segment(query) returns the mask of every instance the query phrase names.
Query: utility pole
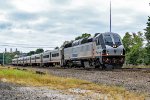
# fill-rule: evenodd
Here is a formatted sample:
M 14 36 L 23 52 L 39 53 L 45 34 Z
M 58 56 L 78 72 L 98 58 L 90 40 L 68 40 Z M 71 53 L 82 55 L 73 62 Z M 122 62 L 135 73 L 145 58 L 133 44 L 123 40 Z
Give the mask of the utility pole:
M 110 1 L 110 33 L 111 31 L 111 0 Z

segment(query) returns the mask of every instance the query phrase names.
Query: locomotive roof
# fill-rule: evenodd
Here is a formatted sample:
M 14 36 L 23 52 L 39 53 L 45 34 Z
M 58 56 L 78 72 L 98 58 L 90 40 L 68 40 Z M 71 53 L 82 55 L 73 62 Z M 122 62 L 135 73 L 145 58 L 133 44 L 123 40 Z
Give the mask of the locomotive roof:
M 116 33 L 110 32 L 106 32 L 104 33 L 99 33 L 99 34 L 95 36 L 95 38 L 100 36 L 99 35 L 103 34 L 104 35 L 112 34 L 116 34 L 119 35 Z

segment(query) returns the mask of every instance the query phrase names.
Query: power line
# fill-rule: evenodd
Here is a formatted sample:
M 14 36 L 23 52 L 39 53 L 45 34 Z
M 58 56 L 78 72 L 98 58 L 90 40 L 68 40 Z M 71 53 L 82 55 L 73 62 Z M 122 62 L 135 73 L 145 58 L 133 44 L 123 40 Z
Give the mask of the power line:
M 28 48 L 54 48 L 56 47 L 46 46 L 23 46 L 19 45 L 21 46 L 9 45 L 3 44 L 5 45 L 0 45 L 0 46 L 5 47 L 15 47 Z
M 43 45 L 37 45 L 25 44 L 11 43 L 0 43 L 0 46 L 5 47 L 15 47 L 28 48 L 55 48 L 55 46 Z
M 30 46 L 32 44 L 24 44 L 12 43 L 4 43 L 0 42 L 0 44 L 7 45 L 29 45 Z M 48 45 L 37 45 L 40 46 L 50 46 Z M 36 46 L 35 44 L 34 46 Z

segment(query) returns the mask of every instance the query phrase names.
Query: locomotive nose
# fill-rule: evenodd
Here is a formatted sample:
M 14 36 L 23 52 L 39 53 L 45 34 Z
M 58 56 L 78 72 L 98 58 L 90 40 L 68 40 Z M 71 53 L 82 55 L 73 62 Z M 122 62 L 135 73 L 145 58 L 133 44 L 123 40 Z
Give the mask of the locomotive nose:
M 115 44 L 113 44 L 113 48 L 117 48 L 117 45 Z

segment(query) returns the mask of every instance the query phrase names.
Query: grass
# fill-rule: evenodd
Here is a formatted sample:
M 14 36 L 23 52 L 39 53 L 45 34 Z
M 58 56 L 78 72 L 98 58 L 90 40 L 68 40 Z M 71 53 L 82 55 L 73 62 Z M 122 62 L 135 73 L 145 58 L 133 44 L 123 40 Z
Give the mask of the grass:
M 134 93 L 130 92 L 121 87 L 112 86 L 108 86 L 100 84 L 95 84 L 87 81 L 71 78 L 67 78 L 59 77 L 51 75 L 45 74 L 47 75 L 43 75 L 35 74 L 35 72 L 31 71 L 25 71 L 9 68 L 4 68 L 0 67 L 0 80 L 5 78 L 8 82 L 10 82 L 24 85 L 31 86 L 47 86 L 51 89 L 57 89 L 66 90 L 74 88 L 78 88 L 88 90 L 94 91 L 92 92 L 97 93 L 110 95 L 110 98 L 112 98 L 116 100 L 120 100 L 120 98 L 123 98 L 123 100 L 144 100 L 144 95 L 140 94 L 141 95 Z

